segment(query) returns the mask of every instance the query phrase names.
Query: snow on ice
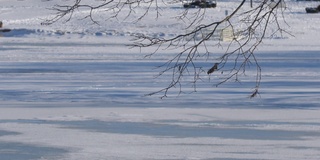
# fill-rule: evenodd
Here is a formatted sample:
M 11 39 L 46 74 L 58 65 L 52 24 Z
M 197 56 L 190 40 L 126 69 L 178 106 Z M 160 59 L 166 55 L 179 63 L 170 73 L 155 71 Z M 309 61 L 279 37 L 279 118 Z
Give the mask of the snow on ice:
M 267 38 L 259 48 L 256 54 L 262 69 L 262 78 L 260 94 L 257 98 L 247 98 L 256 80 L 249 75 L 240 83 L 229 82 L 216 88 L 217 75 L 204 75 L 203 81 L 198 84 L 197 92 L 190 94 L 182 94 L 178 96 L 176 92 L 170 92 L 169 98 L 161 99 L 157 95 L 149 97 L 144 95 L 164 87 L 170 82 L 169 76 L 153 79 L 157 73 L 156 66 L 163 64 L 175 51 L 164 50 L 150 58 L 144 57 L 156 48 L 141 49 L 128 47 L 133 34 L 146 34 L 158 37 L 171 37 L 182 32 L 185 25 L 170 17 L 184 10 L 181 3 L 162 5 L 163 16 L 156 21 L 152 12 L 140 22 L 134 23 L 130 20 L 117 20 L 104 21 L 102 12 L 95 13 L 101 25 L 95 25 L 86 20 L 78 21 L 82 16 L 81 12 L 76 14 L 74 19 L 67 23 L 59 22 L 48 26 L 39 24 L 52 15 L 52 11 L 47 9 L 57 3 L 67 3 L 67 1 L 13 0 L 0 0 L 0 19 L 5 27 L 12 30 L 1 34 L 0 41 L 0 160 L 13 160 L 56 159 L 63 160 L 140 159 L 177 159 L 254 160 L 260 159 L 277 160 L 297 160 L 306 159 L 315 160 L 320 157 L 320 79 L 319 14 L 305 14 L 305 7 L 317 6 L 318 2 L 286 1 L 287 8 L 284 12 L 285 28 L 291 33 Z M 214 19 L 224 15 L 226 10 L 232 11 L 238 1 L 218 1 L 218 7 L 210 10 L 207 19 Z M 223 48 L 218 48 L 212 53 L 218 55 L 223 52 Z M 208 68 L 213 64 L 203 61 L 201 65 Z M 184 88 L 188 92 L 193 88 Z

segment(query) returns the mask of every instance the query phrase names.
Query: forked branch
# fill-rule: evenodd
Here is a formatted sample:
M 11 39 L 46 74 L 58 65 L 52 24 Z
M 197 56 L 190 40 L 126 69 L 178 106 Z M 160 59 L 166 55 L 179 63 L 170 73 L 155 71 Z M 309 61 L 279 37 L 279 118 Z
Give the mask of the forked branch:
M 242 0 L 234 11 L 218 20 L 205 24 L 201 23 L 206 15 L 206 9 L 194 9 L 196 10 L 187 9 L 181 14 L 175 17 L 185 23 L 187 27 L 186 32 L 169 38 L 155 37 L 142 34 L 135 34 L 135 40 L 133 46 L 141 48 L 156 46 L 158 49 L 146 56 L 152 57 L 154 54 L 158 54 L 157 50 L 162 47 L 166 49 L 180 49 L 178 53 L 158 68 L 161 70 L 156 77 L 162 76 L 168 72 L 171 76 L 171 80 L 167 86 L 157 91 L 147 94 L 148 95 L 163 94 L 162 97 L 166 97 L 171 89 L 178 88 L 179 94 L 183 92 L 182 86 L 186 83 L 191 84 L 196 92 L 196 85 L 202 78 L 206 74 L 213 74 L 220 70 L 221 75 L 216 75 L 222 78 L 215 86 L 231 81 L 240 82 L 241 77 L 246 75 L 251 66 L 255 67 L 255 84 L 249 97 L 254 97 L 258 95 L 262 75 L 262 71 L 255 53 L 256 49 L 262 42 L 269 32 L 270 27 L 277 27 L 273 34 L 278 32 L 283 33 L 278 17 L 282 10 L 277 7 L 283 4 L 281 0 L 271 7 L 269 0 L 264 0 L 255 7 L 247 9 L 244 6 L 246 0 Z M 155 9 L 156 15 L 155 19 L 162 14 L 160 9 L 158 0 L 121 0 L 117 1 L 111 0 L 103 0 L 100 4 L 95 6 L 86 4 L 81 0 L 76 0 L 72 5 L 57 5 L 52 9 L 57 11 L 56 16 L 44 22 L 44 24 L 51 24 L 66 17 L 65 21 L 69 21 L 73 16 L 75 11 L 80 11 L 83 9 L 90 10 L 85 18 L 90 18 L 94 23 L 98 23 L 93 16 L 95 10 L 99 10 L 112 11 L 113 14 L 106 16 L 110 18 L 117 18 L 120 14 L 125 13 L 129 17 L 138 8 L 143 6 L 147 9 L 137 19 L 137 21 L 141 20 L 150 12 L 152 5 Z M 213 40 L 216 44 L 208 46 L 206 43 L 214 38 L 215 34 L 216 35 L 228 29 L 231 33 L 230 39 L 224 53 L 208 63 L 215 64 L 207 69 L 203 66 L 199 66 L 197 62 L 205 60 L 210 60 L 211 52 L 209 52 L 222 44 L 223 39 Z M 162 4 L 167 2 L 160 1 Z M 128 9 L 124 12 L 124 8 Z

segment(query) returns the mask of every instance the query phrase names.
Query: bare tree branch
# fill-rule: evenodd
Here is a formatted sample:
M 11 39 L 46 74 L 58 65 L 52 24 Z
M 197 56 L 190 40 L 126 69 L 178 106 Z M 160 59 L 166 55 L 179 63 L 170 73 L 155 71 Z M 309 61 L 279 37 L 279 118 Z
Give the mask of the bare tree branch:
M 184 92 L 182 88 L 185 82 L 191 83 L 195 92 L 197 82 L 202 80 L 202 75 L 207 73 L 208 75 L 215 74 L 218 70 L 222 73 L 216 76 L 222 77 L 216 86 L 218 86 L 229 81 L 240 82 L 241 77 L 245 76 L 250 67 L 255 67 L 255 85 L 252 92 L 249 97 L 254 97 L 258 95 L 262 76 L 262 70 L 255 54 L 256 49 L 263 41 L 270 32 L 268 28 L 277 27 L 270 35 L 287 33 L 281 26 L 278 17 L 284 9 L 279 7 L 285 2 L 280 0 L 271 7 L 270 1 L 264 0 L 255 7 L 246 10 L 244 6 L 246 0 L 242 0 L 234 10 L 220 20 L 212 21 L 206 24 L 202 23 L 208 10 L 202 8 L 194 9 L 186 9 L 180 14 L 175 17 L 178 20 L 182 21 L 187 24 L 186 33 L 180 34 L 170 38 L 156 37 L 135 33 L 133 47 L 144 48 L 154 46 L 158 48 L 154 51 L 145 57 L 151 57 L 158 53 L 159 48 L 170 49 L 180 49 L 178 53 L 162 65 L 157 67 L 161 70 L 156 77 L 162 76 L 167 73 L 171 73 L 171 81 L 167 86 L 157 91 L 147 94 L 148 95 L 163 94 L 162 97 L 167 97 L 169 90 L 176 88 L 179 90 L 178 94 Z M 138 7 L 145 7 L 145 11 L 135 20 L 140 21 L 151 12 L 154 6 L 156 14 L 155 19 L 161 16 L 161 9 L 159 3 L 167 4 L 175 0 L 167 2 L 155 0 L 102 0 L 100 4 L 95 6 L 83 3 L 84 0 L 76 0 L 72 5 L 57 5 L 52 9 L 57 11 L 56 16 L 44 22 L 43 24 L 52 24 L 66 17 L 65 21 L 68 22 L 73 16 L 75 12 L 84 9 L 91 11 L 83 18 L 89 18 L 93 23 L 99 23 L 93 18 L 94 11 L 103 9 L 106 11 L 112 11 L 113 15 L 109 15 L 109 18 L 116 18 L 121 14 L 127 14 L 126 17 L 133 15 Z M 223 34 L 228 31 L 231 32 L 228 46 L 223 54 L 212 61 L 210 50 L 214 47 L 222 46 L 222 39 L 218 39 L 215 45 L 209 47 L 206 43 L 217 35 Z M 203 66 L 198 66 L 197 61 L 203 58 L 211 64 L 215 64 L 209 70 L 205 70 Z M 185 80 L 184 77 L 193 76 L 192 80 Z M 125 8 L 130 10 L 125 12 Z

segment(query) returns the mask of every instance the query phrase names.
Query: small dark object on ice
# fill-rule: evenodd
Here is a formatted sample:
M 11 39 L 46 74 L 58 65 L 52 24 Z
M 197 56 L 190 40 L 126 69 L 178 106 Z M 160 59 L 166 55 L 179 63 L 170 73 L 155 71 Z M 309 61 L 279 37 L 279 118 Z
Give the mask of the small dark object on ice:
M 183 7 L 186 8 L 197 8 L 195 7 L 202 8 L 215 8 L 217 6 L 216 2 L 214 2 L 211 0 L 196 0 L 190 3 L 187 3 L 183 4 Z
M 4 22 L 0 21 L 0 32 L 10 32 L 12 30 L 10 29 L 1 28 L 3 27 L 3 23 Z
M 316 8 L 307 7 L 306 10 L 307 13 L 318 13 L 320 11 Z
M 218 69 L 218 64 L 220 63 L 215 63 L 213 67 L 208 70 L 207 74 L 211 74 L 212 73 Z
M 320 11 L 320 5 L 316 7 L 309 7 L 305 8 L 306 12 L 309 13 L 319 13 Z
M 10 29 L 0 29 L 0 32 L 10 32 L 12 30 Z

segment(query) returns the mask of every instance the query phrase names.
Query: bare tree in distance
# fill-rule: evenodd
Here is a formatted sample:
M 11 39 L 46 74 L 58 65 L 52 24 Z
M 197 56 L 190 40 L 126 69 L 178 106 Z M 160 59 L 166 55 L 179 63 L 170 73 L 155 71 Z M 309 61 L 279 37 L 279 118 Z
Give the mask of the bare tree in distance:
M 255 84 L 250 95 L 251 98 L 258 95 L 262 75 L 262 71 L 258 60 L 255 55 L 257 47 L 261 44 L 266 36 L 271 36 L 277 34 L 289 33 L 284 30 L 279 19 L 283 20 L 283 9 L 284 1 L 280 0 L 276 2 L 272 2 L 268 0 L 263 0 L 250 8 L 245 7 L 246 0 L 234 2 L 239 3 L 235 9 L 220 19 L 206 23 L 202 23 L 209 8 L 184 9 L 176 18 L 187 23 L 186 32 L 169 38 L 149 36 L 144 34 L 134 34 L 134 40 L 133 47 L 144 48 L 154 46 L 159 48 L 174 49 L 179 49 L 178 53 L 160 66 L 161 71 L 157 75 L 161 76 L 168 73 L 171 75 L 171 82 L 166 87 L 146 95 L 163 94 L 162 98 L 167 96 L 170 90 L 178 88 L 178 94 L 183 93 L 183 84 L 188 83 L 192 85 L 195 92 L 197 82 L 202 80 L 203 75 L 215 74 L 221 77 L 219 81 L 216 85 L 217 86 L 229 81 L 240 82 L 241 76 L 246 76 L 246 72 L 250 67 L 254 67 L 255 77 Z M 100 23 L 94 19 L 94 12 L 97 10 L 103 10 L 111 14 L 106 16 L 107 19 L 117 18 L 124 13 L 126 18 L 133 14 L 140 7 L 145 7 L 144 11 L 135 21 L 140 21 L 150 12 L 156 12 L 156 20 L 161 14 L 161 10 L 160 3 L 177 3 L 176 0 L 161 1 L 157 0 L 121 0 L 117 1 L 111 0 L 97 0 L 99 5 L 92 5 L 86 0 L 75 0 L 66 5 L 56 5 L 51 9 L 57 12 L 54 17 L 43 22 L 46 25 L 62 20 L 69 22 L 77 11 L 85 10 L 89 11 L 84 18 L 88 18 L 94 23 Z M 211 55 L 210 49 L 221 46 L 222 40 L 220 39 L 215 41 L 215 45 L 208 46 L 207 42 L 211 40 L 215 35 L 223 33 L 225 31 L 229 31 L 231 35 L 224 53 L 212 61 L 208 59 Z M 212 66 L 208 68 L 196 65 L 197 60 L 202 58 L 207 59 Z M 152 57 L 153 55 L 158 53 L 158 49 L 146 56 Z M 183 78 L 188 76 L 193 78 L 187 80 Z M 271 25 L 273 29 L 270 31 Z

